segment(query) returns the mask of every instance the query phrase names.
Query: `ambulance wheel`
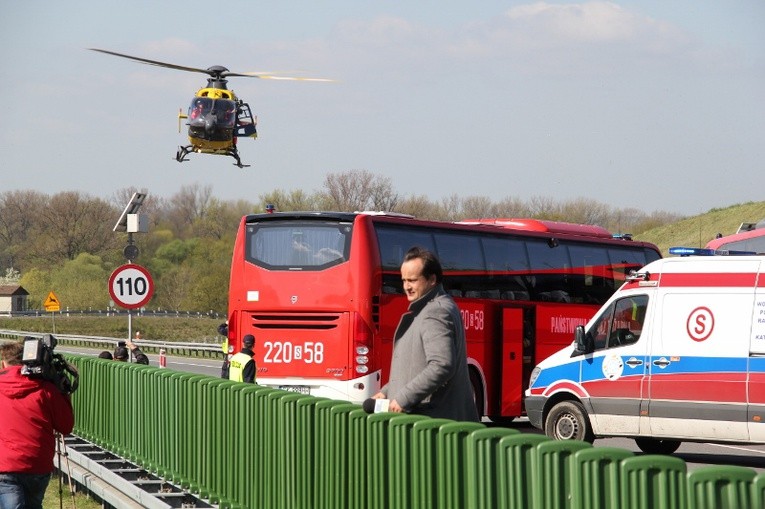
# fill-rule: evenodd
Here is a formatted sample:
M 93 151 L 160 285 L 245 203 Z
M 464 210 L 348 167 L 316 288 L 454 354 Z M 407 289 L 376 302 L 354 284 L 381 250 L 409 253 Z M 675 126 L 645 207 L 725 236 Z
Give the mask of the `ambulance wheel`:
M 642 438 L 634 438 L 637 445 L 644 453 L 651 454 L 664 454 L 668 455 L 673 453 L 678 449 L 682 441 L 640 437 Z
M 583 406 L 577 401 L 563 401 L 554 405 L 548 414 L 545 423 L 545 434 L 550 437 L 557 440 L 579 440 L 591 443 L 594 441 L 594 435 L 590 424 Z

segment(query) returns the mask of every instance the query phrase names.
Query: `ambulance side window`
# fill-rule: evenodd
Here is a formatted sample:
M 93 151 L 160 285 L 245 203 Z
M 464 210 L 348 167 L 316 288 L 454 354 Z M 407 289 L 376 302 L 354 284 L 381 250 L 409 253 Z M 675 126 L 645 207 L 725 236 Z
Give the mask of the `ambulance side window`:
M 609 348 L 615 348 L 635 343 L 637 342 L 642 332 L 648 301 L 648 295 L 637 295 L 615 301 L 597 317 L 587 333 L 590 344 L 594 345 L 594 351 L 599 351 Z
M 614 308 L 613 319 L 609 330 L 607 348 L 613 348 L 632 344 L 637 342 L 642 332 L 648 301 L 648 295 L 638 295 L 621 299 L 613 303 Z
M 587 333 L 591 338 L 592 343 L 594 346 L 594 351 L 597 351 L 605 349 L 609 332 L 611 329 L 611 324 L 614 311 L 614 303 L 600 314 Z

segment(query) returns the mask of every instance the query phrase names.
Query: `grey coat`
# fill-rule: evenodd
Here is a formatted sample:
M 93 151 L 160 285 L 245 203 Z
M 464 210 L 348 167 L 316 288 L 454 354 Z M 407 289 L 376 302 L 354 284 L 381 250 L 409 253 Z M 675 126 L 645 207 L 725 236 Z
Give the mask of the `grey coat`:
M 409 311 L 403 314 L 395 333 L 389 381 L 381 390 L 389 400 L 395 400 L 407 412 L 462 421 L 479 421 L 468 375 L 466 345 L 463 323 L 458 307 L 451 297 L 445 293 L 440 284 L 409 305 Z

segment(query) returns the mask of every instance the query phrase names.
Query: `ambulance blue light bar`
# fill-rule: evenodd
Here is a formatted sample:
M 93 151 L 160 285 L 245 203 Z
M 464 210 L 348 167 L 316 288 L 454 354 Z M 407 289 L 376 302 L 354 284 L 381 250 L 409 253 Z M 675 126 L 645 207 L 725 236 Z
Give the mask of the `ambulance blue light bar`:
M 747 255 L 755 255 L 758 253 L 751 251 L 720 250 L 705 248 L 677 247 L 669 247 L 669 255 L 684 256 L 724 256 Z

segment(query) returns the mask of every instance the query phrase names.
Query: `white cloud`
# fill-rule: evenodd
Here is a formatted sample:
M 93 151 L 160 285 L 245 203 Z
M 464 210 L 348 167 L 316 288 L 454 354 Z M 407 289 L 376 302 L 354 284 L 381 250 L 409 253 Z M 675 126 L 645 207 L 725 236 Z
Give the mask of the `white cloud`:
M 575 4 L 562 4 L 539 2 L 516 6 L 491 19 L 471 22 L 452 29 L 423 26 L 407 20 L 387 16 L 368 21 L 355 20 L 341 22 L 336 28 L 332 42 L 327 48 L 335 54 L 347 54 L 346 60 L 364 68 L 368 66 L 403 69 L 424 69 L 430 72 L 450 72 L 463 70 L 467 72 L 487 62 L 526 74 L 542 74 L 573 75 L 638 65 L 665 66 L 685 65 L 706 66 L 710 57 L 701 45 L 681 29 L 667 22 L 655 19 L 611 2 L 593 1 Z M 363 58 L 373 50 L 378 57 L 372 62 Z
M 653 21 L 648 18 L 638 16 L 613 3 L 603 2 L 593 2 L 565 5 L 540 2 L 512 8 L 504 14 L 512 26 L 528 33 L 534 32 L 547 38 L 565 43 L 578 42 L 612 42 L 629 40 L 643 28 L 653 25 Z

